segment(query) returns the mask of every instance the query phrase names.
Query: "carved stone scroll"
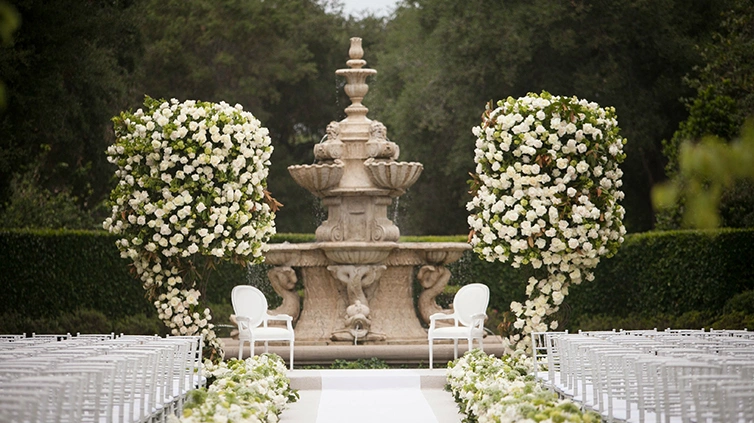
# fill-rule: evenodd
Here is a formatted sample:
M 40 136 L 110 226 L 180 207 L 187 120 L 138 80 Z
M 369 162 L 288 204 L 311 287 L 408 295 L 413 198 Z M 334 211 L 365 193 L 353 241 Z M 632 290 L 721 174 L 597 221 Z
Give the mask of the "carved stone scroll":
M 450 278 L 451 274 L 449 270 L 442 266 L 425 265 L 420 268 L 417 277 L 422 285 L 425 289 L 420 295 L 418 301 L 419 312 L 422 319 L 425 323 L 429 324 L 431 315 L 438 312 L 443 312 L 443 310 L 436 302 L 436 297 L 442 293 Z
M 277 309 L 270 310 L 270 314 L 276 315 L 281 314 L 286 314 L 292 316 L 294 324 L 297 321 L 300 313 L 300 298 L 295 289 L 297 278 L 295 271 L 290 266 L 279 266 L 269 270 L 267 274 L 271 284 L 276 293 L 283 298 L 282 304 Z

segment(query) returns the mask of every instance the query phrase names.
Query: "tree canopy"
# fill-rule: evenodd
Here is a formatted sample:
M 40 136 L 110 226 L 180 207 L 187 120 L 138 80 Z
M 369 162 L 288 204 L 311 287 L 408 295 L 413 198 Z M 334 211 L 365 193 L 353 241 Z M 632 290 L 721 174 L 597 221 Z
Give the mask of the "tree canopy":
M 345 66 L 349 36 L 362 36 L 368 65 L 378 69 L 365 102 L 372 118 L 384 122 L 390 138 L 401 146 L 401 160 L 421 161 L 425 167 L 422 177 L 396 205 L 397 223 L 404 234 L 454 234 L 467 232 L 468 173 L 473 170 L 474 136 L 470 133 L 488 101 L 545 90 L 557 95 L 573 95 L 616 108 L 627 144 L 624 165 L 626 226 L 630 233 L 653 228 L 654 214 L 650 199 L 651 186 L 665 178 L 662 139 L 669 139 L 690 113 L 681 98 L 690 98 L 714 85 L 716 94 L 731 97 L 741 117 L 750 113 L 751 93 L 751 2 L 743 0 L 630 0 L 612 3 L 589 0 L 551 0 L 490 2 L 481 0 L 405 0 L 390 17 L 344 17 L 337 0 L 168 0 L 64 1 L 19 0 L 13 3 L 21 22 L 10 43 L 0 47 L 0 74 L 6 86 L 7 109 L 0 113 L 0 215 L 18 216 L 3 225 L 33 225 L 38 219 L 18 210 L 57 208 L 61 201 L 76 205 L 63 212 L 87 215 L 90 219 L 48 219 L 48 225 L 92 225 L 108 213 L 100 206 L 113 184 L 104 151 L 113 140 L 110 117 L 141 104 L 145 96 L 240 103 L 270 129 L 274 150 L 269 180 L 270 191 L 286 206 L 277 214 L 279 232 L 311 232 L 317 225 L 317 200 L 293 182 L 285 167 L 312 161 L 312 145 L 321 140 L 328 122 L 342 119 L 347 101 L 334 71 Z M 712 111 L 723 111 L 724 102 L 713 103 Z

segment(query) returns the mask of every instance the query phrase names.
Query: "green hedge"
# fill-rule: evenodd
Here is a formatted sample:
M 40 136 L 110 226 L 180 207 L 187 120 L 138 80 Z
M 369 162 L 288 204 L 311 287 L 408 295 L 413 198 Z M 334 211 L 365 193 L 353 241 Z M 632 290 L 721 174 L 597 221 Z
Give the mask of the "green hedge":
M 687 313 L 698 312 L 714 316 L 721 314 L 728 300 L 737 294 L 754 289 L 754 229 L 723 229 L 708 231 L 680 231 L 654 232 L 628 235 L 617 254 L 609 259 L 603 259 L 595 270 L 595 280 L 572 287 L 565 301 L 565 319 L 571 323 L 568 327 L 578 329 L 578 323 L 596 316 L 611 316 L 615 318 L 642 317 L 661 315 L 681 316 Z M 472 253 L 468 253 L 457 263 L 450 266 L 453 273 L 451 283 L 458 284 L 481 282 L 491 287 L 491 309 L 507 310 L 511 301 L 524 301 L 526 282 L 531 275 L 531 270 L 512 268 L 504 263 L 488 263 L 479 259 Z
M 718 315 L 733 295 L 754 289 L 754 230 L 739 230 L 660 232 L 630 235 L 614 258 L 602 260 L 595 272 L 596 279 L 573 288 L 566 301 L 570 322 L 584 321 L 599 315 L 621 318 L 662 314 L 680 316 L 690 311 Z M 52 317 L 82 309 L 99 310 L 112 320 L 139 314 L 153 314 L 152 307 L 145 298 L 141 285 L 129 272 L 129 261 L 121 258 L 115 244 L 116 237 L 102 231 L 57 231 L 1 230 L 0 235 L 0 301 L 5 311 L 33 318 Z M 458 262 L 449 266 L 453 274 L 452 286 L 481 281 L 491 287 L 491 308 L 505 311 L 512 300 L 525 300 L 525 287 L 530 271 L 512 268 L 506 264 L 484 262 L 468 251 Z M 225 264 L 218 267 L 208 286 L 207 298 L 210 303 L 228 304 L 232 286 L 249 283 L 259 286 L 269 293 L 271 306 L 276 306 L 279 300 L 272 292 L 266 278 L 267 265 L 256 266 L 251 272 L 237 265 Z M 406 237 L 401 240 L 408 242 L 466 242 L 466 236 L 451 237 Z M 281 234 L 273 237 L 273 242 L 312 242 L 313 234 Z
M 737 294 L 754 289 L 754 229 L 724 229 L 709 231 L 678 231 L 643 233 L 627 236 L 624 244 L 614 258 L 602 260 L 595 272 L 595 280 L 573 288 L 567 300 L 571 307 L 573 319 L 578 321 L 581 316 L 602 314 L 623 317 L 634 315 L 668 314 L 678 316 L 694 311 L 719 314 L 730 298 Z
M 151 311 L 152 307 L 146 300 L 140 283 L 129 274 L 128 262 L 121 258 L 114 243 L 116 238 L 102 231 L 38 230 L 2 230 L 0 236 L 0 284 L 3 288 L 0 292 L 0 300 L 5 312 L 14 312 L 31 318 L 52 317 L 79 309 L 90 309 L 102 311 L 108 318 L 117 318 Z
M 117 237 L 103 231 L 35 230 L 0 230 L 0 287 L 0 301 L 4 313 L 13 313 L 32 318 L 55 317 L 83 309 L 100 311 L 112 320 L 140 314 L 154 315 L 153 307 L 146 298 L 141 284 L 129 271 L 131 261 L 121 258 L 115 243 Z M 207 296 L 209 302 L 229 302 L 231 287 L 248 281 L 247 273 L 244 268 L 229 263 L 219 266 L 211 281 Z

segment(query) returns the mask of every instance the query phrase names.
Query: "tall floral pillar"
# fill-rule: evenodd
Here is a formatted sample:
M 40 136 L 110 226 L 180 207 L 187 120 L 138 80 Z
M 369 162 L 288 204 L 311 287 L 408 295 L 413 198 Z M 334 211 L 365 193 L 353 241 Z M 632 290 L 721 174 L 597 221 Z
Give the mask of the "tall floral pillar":
M 529 298 L 524 304 L 513 302 L 510 309 L 517 317 L 514 327 L 519 330 L 509 341 L 521 349 L 531 347 L 524 339 L 528 333 L 558 328 L 558 321 L 549 321 L 549 316 L 556 312 L 567 294 L 570 285 L 593 279 L 592 270 L 603 256 L 612 256 L 623 241 L 625 230 L 623 223 L 624 210 L 620 203 L 623 198 L 620 164 L 624 159 L 623 146 L 626 141 L 620 136 L 614 109 L 576 98 L 562 97 L 543 92 L 516 99 L 510 98 L 498 102 L 496 108 L 488 107 L 483 116 L 481 125 L 472 129 L 476 139 L 475 159 L 476 169 L 475 194 L 467 206 L 471 213 L 468 220 L 473 233 L 471 242 L 475 251 L 484 259 L 490 261 L 510 262 L 513 267 L 531 266 L 538 276 L 529 279 L 526 293 Z

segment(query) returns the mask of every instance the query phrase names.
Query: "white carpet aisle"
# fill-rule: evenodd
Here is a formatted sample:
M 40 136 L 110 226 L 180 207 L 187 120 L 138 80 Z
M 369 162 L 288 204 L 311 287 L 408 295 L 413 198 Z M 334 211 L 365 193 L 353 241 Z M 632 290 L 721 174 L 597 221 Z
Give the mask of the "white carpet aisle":
M 385 423 L 456 423 L 462 421 L 451 395 L 441 389 L 422 389 L 421 375 L 420 371 L 412 370 L 390 369 L 392 370 L 322 370 L 316 372 L 322 389 L 299 389 L 301 399 L 281 414 L 281 422 L 314 423 Z

